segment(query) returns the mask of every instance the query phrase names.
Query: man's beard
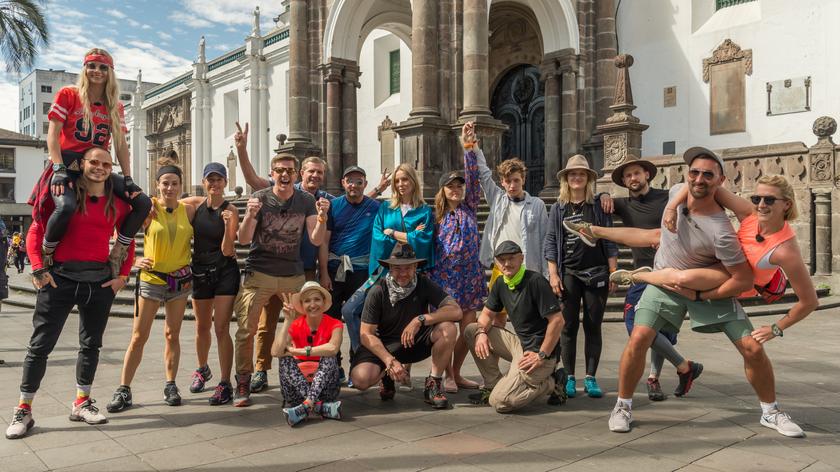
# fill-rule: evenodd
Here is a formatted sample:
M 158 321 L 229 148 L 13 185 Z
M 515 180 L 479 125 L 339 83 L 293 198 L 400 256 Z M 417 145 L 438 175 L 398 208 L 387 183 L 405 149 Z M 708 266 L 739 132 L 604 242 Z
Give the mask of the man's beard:
M 710 189 L 708 185 L 702 185 L 698 187 L 691 185 L 689 189 L 690 193 L 693 197 L 698 199 L 706 197 L 710 194 Z

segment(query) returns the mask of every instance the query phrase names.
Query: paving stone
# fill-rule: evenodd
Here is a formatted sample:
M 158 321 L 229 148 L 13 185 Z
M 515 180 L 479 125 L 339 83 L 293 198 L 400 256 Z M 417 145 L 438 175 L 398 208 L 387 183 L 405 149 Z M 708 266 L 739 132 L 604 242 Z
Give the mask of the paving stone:
M 6 457 L 0 462 L 0 472 L 27 472 L 44 471 L 48 470 L 48 466 L 34 453 L 28 452 L 23 454 Z
M 695 462 L 698 465 L 715 469 L 728 470 L 760 470 L 764 472 L 775 472 L 773 471 L 785 472 L 802 469 L 805 465 L 798 465 L 793 461 L 756 452 L 735 448 L 726 448 Z
M 233 456 L 227 452 L 217 447 L 209 442 L 196 442 L 198 443 L 189 444 L 137 454 L 142 460 L 158 470 L 177 470 L 199 466 L 232 458 Z
M 125 472 L 152 471 L 156 470 L 152 466 L 146 463 L 136 456 L 132 455 L 107 460 L 78 465 L 55 470 L 59 472 L 79 472 L 104 471 L 121 471 Z
M 106 438 L 90 441 L 81 441 L 73 445 L 39 450 L 35 452 L 41 460 L 50 469 L 55 469 L 61 467 L 67 467 L 101 461 L 107 459 L 115 458 L 130 455 L 130 451 L 124 448 L 113 440 Z
M 566 463 L 560 459 L 513 447 L 506 447 L 485 453 L 463 458 L 462 461 L 480 467 L 484 470 L 503 472 L 514 470 L 525 472 L 541 472 L 555 469 Z
M 192 444 L 205 440 L 184 428 L 172 427 L 162 429 L 138 434 L 122 436 L 115 439 L 116 441 L 135 454 L 165 449 L 186 444 Z

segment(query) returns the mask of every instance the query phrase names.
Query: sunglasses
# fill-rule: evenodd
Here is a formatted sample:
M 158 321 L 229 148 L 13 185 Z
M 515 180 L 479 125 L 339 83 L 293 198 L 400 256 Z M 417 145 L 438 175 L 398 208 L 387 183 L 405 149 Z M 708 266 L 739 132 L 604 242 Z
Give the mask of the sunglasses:
M 759 205 L 761 202 L 763 200 L 767 206 L 771 206 L 775 204 L 776 201 L 783 200 L 787 201 L 785 198 L 770 196 L 753 195 L 749 197 L 753 205 Z
M 113 168 L 113 164 L 109 162 L 103 161 L 101 161 L 97 159 L 82 159 L 86 161 L 91 165 L 95 167 L 101 167 L 106 170 L 110 170 L 109 171 Z
M 276 167 L 271 170 L 276 174 L 281 175 L 285 173 L 289 175 L 293 175 L 297 172 L 295 168 L 281 167 Z
M 98 64 L 93 62 L 89 62 L 84 66 L 89 70 L 97 70 L 104 72 L 108 70 L 109 66 L 105 64 Z
M 345 178 L 345 183 L 349 186 L 361 186 L 364 184 L 364 180 L 360 179 L 356 179 L 352 180 L 348 179 Z
M 307 343 L 311 346 L 312 346 L 314 341 L 314 337 L 317 332 L 317 330 L 313 330 L 310 335 L 307 336 Z
M 716 175 L 713 171 L 703 170 L 692 168 L 688 171 L 688 174 L 691 179 L 695 179 L 702 175 L 705 180 L 709 181 L 713 180 L 716 176 Z

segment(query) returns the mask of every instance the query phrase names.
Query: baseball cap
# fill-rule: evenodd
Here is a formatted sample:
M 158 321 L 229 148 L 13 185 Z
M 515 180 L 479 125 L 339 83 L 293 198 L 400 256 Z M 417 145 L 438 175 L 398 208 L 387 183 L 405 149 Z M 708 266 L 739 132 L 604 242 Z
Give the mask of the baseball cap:
M 463 183 L 465 183 L 464 173 L 460 171 L 452 171 L 446 174 L 445 174 L 440 178 L 439 183 L 439 187 L 443 187 L 455 180 L 459 180 Z
M 211 174 L 215 173 L 226 179 L 228 178 L 227 173 L 227 169 L 222 163 L 212 162 L 207 164 L 204 168 L 203 173 L 203 178 L 207 178 Z
M 344 171 L 342 175 L 342 177 L 346 177 L 348 174 L 356 172 L 361 174 L 366 177 L 366 173 L 361 167 L 354 165 L 347 167 Z
M 503 255 L 512 254 L 518 254 L 523 252 L 519 245 L 512 241 L 506 240 L 497 247 L 494 252 L 494 257 L 499 257 Z
M 697 158 L 702 156 L 710 158 L 714 160 L 718 163 L 720 167 L 722 172 L 724 171 L 724 163 L 721 157 L 712 151 L 706 148 L 698 146 L 696 146 L 686 150 L 683 155 L 684 161 L 690 166 L 693 161 Z

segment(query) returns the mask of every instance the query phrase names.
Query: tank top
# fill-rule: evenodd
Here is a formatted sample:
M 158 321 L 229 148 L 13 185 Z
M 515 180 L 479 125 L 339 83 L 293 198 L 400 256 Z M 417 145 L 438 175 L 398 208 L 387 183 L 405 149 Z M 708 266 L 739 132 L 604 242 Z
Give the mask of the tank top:
M 152 271 L 164 273 L 172 272 L 190 264 L 191 256 L 190 246 L 193 235 L 193 227 L 189 219 L 185 205 L 181 204 L 170 214 L 160 200 L 154 200 L 156 215 L 151 221 L 146 231 L 144 239 L 144 255 L 154 261 Z M 156 275 L 143 270 L 140 274 L 140 280 L 157 285 L 163 285 L 167 283 Z
M 759 230 L 758 217 L 753 213 L 742 221 L 738 231 L 738 238 L 741 245 L 754 274 L 754 285 L 762 287 L 769 283 L 779 268 L 769 264 L 761 263 L 762 259 L 783 243 L 795 237 L 794 232 L 787 221 L 781 230 L 770 235 L 766 235 L 761 243 L 757 241 L 756 236 Z M 757 292 L 752 289 L 740 296 L 754 296 Z
M 224 201 L 217 209 L 211 209 L 205 200 L 196 210 L 192 224 L 194 233 L 193 236 L 193 262 L 197 264 L 213 264 L 219 261 L 221 254 L 221 247 L 225 232 L 225 224 L 221 214 L 228 206 L 230 202 Z

